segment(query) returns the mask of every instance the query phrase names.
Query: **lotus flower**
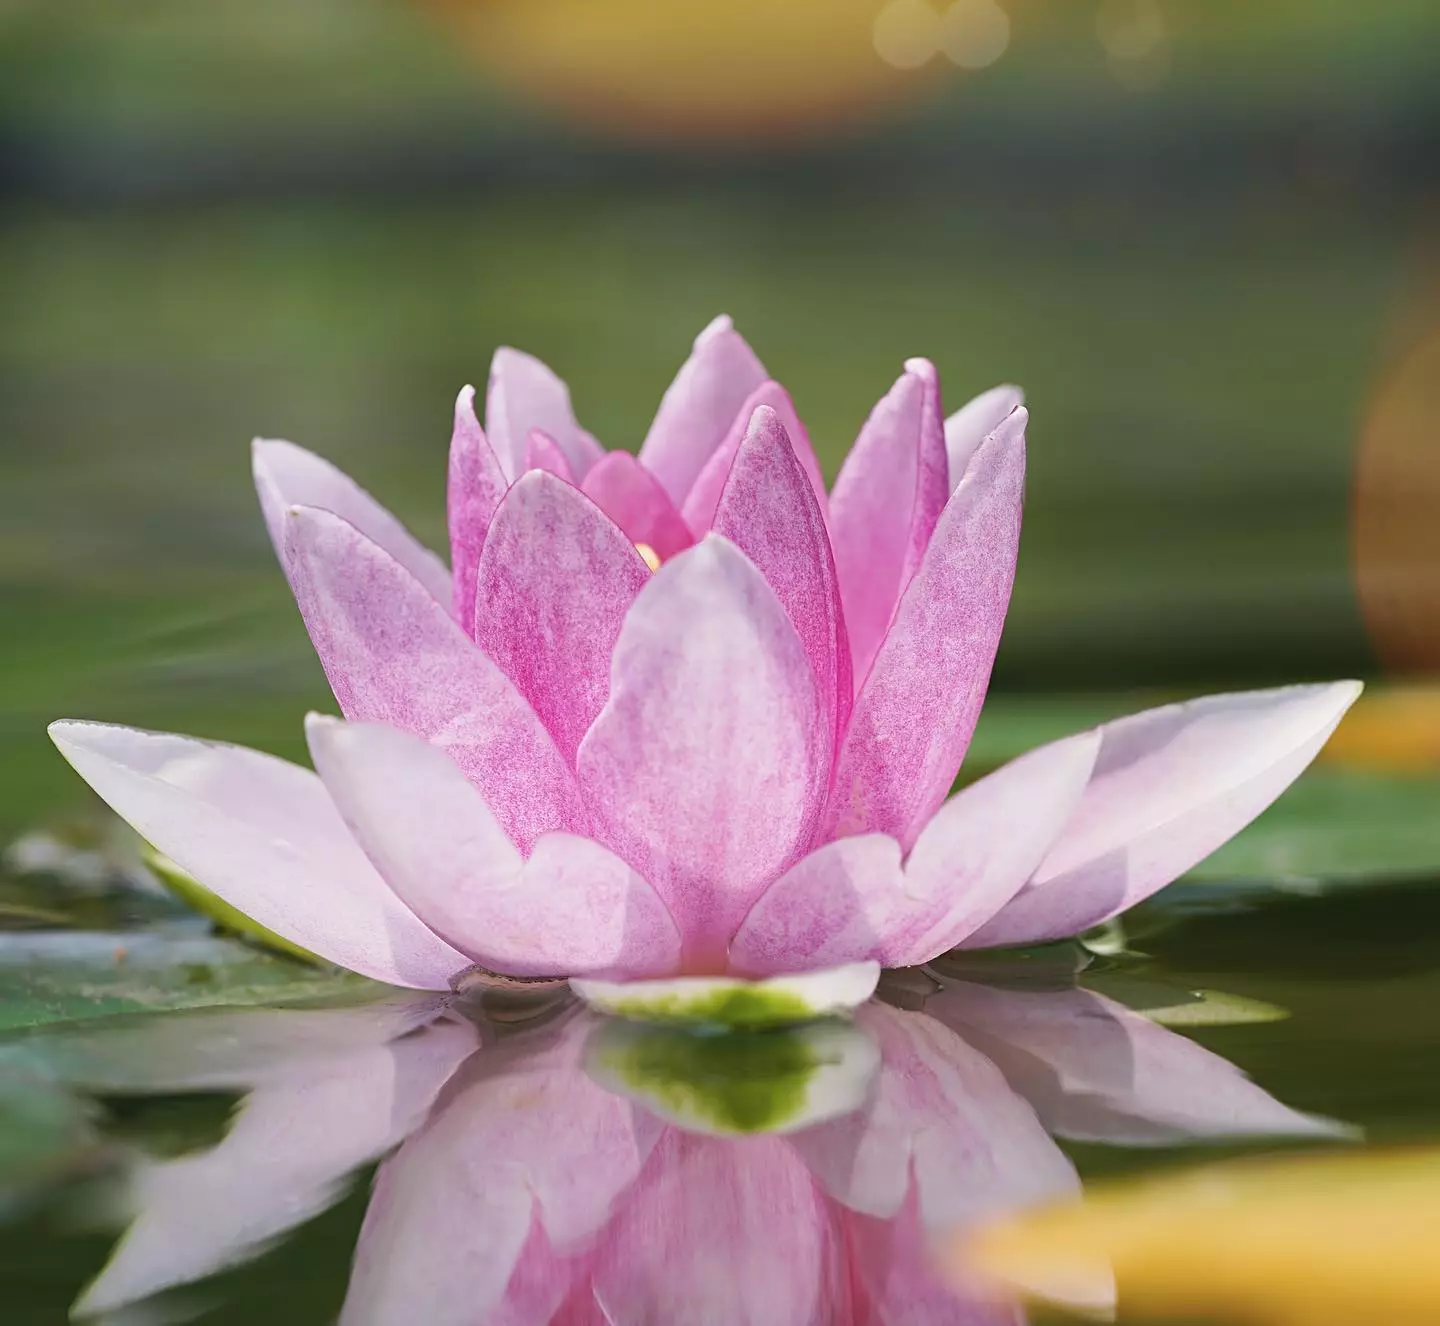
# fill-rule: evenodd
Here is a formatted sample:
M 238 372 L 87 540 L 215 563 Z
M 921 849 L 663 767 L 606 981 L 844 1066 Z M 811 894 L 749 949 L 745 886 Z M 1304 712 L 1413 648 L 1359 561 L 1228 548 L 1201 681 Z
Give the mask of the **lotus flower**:
M 960 1302 L 930 1269 L 927 1243 L 943 1232 L 1076 1193 L 1080 1181 L 1050 1134 L 1109 1145 L 1335 1135 L 1335 1126 L 1289 1109 L 1206 1049 L 1087 988 L 1034 991 L 941 980 L 920 1011 L 871 1002 L 853 1020 L 757 1036 L 716 1038 L 629 1027 L 573 1009 L 506 1031 L 457 1019 L 445 1000 L 407 995 L 361 1009 L 205 1011 L 49 1034 L 35 1046 L 47 1068 L 68 1084 L 103 1094 L 231 1089 L 249 1092 L 225 1138 L 210 1150 L 135 1165 L 127 1185 L 135 1219 L 75 1312 L 107 1314 L 257 1255 L 273 1239 L 339 1198 L 351 1173 L 403 1142 L 381 1168 L 357 1248 L 342 1322 L 348 1325 L 670 1321 L 736 1323 L 971 1321 L 1023 1322 L 1014 1310 Z M 1107 1306 L 1110 1285 L 1067 1285 L 1094 1307 Z
M 572 978 L 581 994 L 613 1012 L 727 1022 L 785 1021 L 863 1002 L 882 968 L 921 964 L 956 946 L 1019 945 L 1072 936 L 1123 911 L 1193 866 L 1259 814 L 1308 765 L 1361 687 L 1352 682 L 1213 697 L 1140 714 L 1037 749 L 947 799 L 976 725 L 1009 600 L 1020 531 L 1027 415 L 1016 388 L 998 387 L 944 418 L 935 368 L 914 359 L 871 413 L 829 494 L 794 406 L 725 318 L 700 335 L 637 455 L 605 451 L 576 422 L 565 385 L 536 359 L 503 349 L 493 363 L 482 432 L 468 387 L 457 401 L 449 471 L 450 570 L 345 475 L 288 442 L 257 442 L 254 468 L 265 520 L 346 722 L 313 715 L 306 726 L 317 774 L 252 751 L 89 723 L 56 723 L 51 734 L 81 775 L 161 852 L 259 924 L 331 961 L 398 985 L 438 989 L 469 967 L 516 978 Z

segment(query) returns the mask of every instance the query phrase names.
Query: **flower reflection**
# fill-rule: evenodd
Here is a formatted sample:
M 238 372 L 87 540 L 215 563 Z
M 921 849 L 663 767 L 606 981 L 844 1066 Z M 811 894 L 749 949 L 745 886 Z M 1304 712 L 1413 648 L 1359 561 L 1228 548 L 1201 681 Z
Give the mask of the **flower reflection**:
M 615 1025 L 574 1004 L 539 1006 L 531 1022 L 470 1020 L 453 1000 L 408 998 L 350 1009 L 243 1012 L 146 1020 L 123 1030 L 49 1036 L 43 1046 L 51 1070 L 96 1092 L 243 1089 L 249 1093 L 224 1141 L 204 1153 L 134 1166 L 135 1218 L 108 1265 L 76 1306 L 77 1315 L 112 1310 L 240 1261 L 337 1198 L 348 1174 L 385 1153 L 362 1229 L 341 1320 L 344 1326 L 632 1322 L 747 1323 L 1023 1321 L 1019 1306 L 977 1294 L 964 1300 L 930 1268 L 932 1235 L 1078 1192 L 1079 1177 L 1053 1136 L 1126 1145 L 1252 1135 L 1329 1135 L 1335 1126 L 1284 1107 L 1223 1059 L 1092 991 L 1001 988 L 927 976 L 918 1009 L 871 1002 L 850 1022 L 715 1039 Z M 1107 1277 L 1092 1277 L 1060 1294 L 1081 1306 L 1109 1308 L 1114 1292 Z

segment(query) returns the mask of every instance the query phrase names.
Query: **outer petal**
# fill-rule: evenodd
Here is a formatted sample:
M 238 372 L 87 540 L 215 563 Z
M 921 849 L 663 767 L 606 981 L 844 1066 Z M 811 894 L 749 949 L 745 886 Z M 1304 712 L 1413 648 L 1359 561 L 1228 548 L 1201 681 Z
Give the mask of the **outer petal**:
M 944 431 L 948 462 L 949 487 L 952 491 L 959 484 L 972 457 L 983 441 L 1018 407 L 1024 404 L 1024 393 L 1019 386 L 1003 384 L 978 395 L 945 420 Z
M 829 1192 L 852 1210 L 881 1218 L 895 1217 L 905 1203 L 912 1180 L 918 1185 L 920 1210 L 927 1229 L 943 1229 L 1077 1191 L 1075 1171 L 1048 1136 L 1039 1119 L 988 1058 L 934 1018 L 873 1003 L 857 1013 L 857 1025 L 879 1039 L 884 1060 L 879 1083 L 866 1110 L 796 1137 L 795 1145 Z
M 1072 1139 L 1120 1145 L 1164 1145 L 1249 1136 L 1334 1136 L 1342 1130 L 1329 1121 L 1291 1110 L 1252 1082 L 1240 1069 L 1199 1045 L 1090 990 L 1033 991 L 953 983 L 927 1001 L 926 1010 L 984 1049 L 1018 1092 L 1027 1097 L 1050 1132 Z
M 762 888 L 805 848 L 811 837 L 826 777 L 827 721 L 818 700 L 809 661 L 781 606 L 754 566 L 730 543 L 713 535 L 656 572 L 631 608 L 614 653 L 610 699 L 579 749 L 578 772 L 586 799 L 613 846 L 654 884 L 680 925 L 691 962 L 721 971 L 728 940 Z
M 572 484 L 575 480 L 572 468 L 564 453 L 553 438 L 538 429 L 532 429 L 527 439 L 526 450 L 526 468 L 545 470 Z
M 771 408 L 758 407 L 748 425 L 715 514 L 714 531 L 732 540 L 765 576 L 794 625 L 810 659 L 822 701 L 837 732 L 842 729 L 850 711 L 851 689 L 849 649 L 833 556 L 823 516 L 779 416 Z
M 306 725 L 316 766 L 358 841 L 396 892 L 440 933 L 488 969 L 517 976 L 551 976 L 593 972 L 645 975 L 675 971 L 679 960 L 679 935 L 666 909 L 645 880 L 598 844 L 563 834 L 540 837 L 529 860 L 524 862 L 471 784 L 439 749 L 393 728 L 350 724 L 313 714 Z
M 467 634 L 473 633 L 476 573 L 489 524 L 506 490 L 507 481 L 494 452 L 474 415 L 474 387 L 464 387 L 456 402 L 448 471 L 447 506 L 453 572 L 452 598 L 453 614 Z
M 296 509 L 290 514 L 287 553 L 299 606 L 342 711 L 354 721 L 388 723 L 442 746 L 474 783 L 511 838 L 525 851 L 542 832 L 583 827 L 585 817 L 571 773 L 541 721 L 512 684 L 402 568 L 345 522 L 318 510 Z
M 843 966 L 779 976 L 756 982 L 734 977 L 687 977 L 619 982 L 572 979 L 571 986 L 588 1004 L 606 1013 L 638 1021 L 689 1026 L 717 1026 L 752 1030 L 784 1026 L 850 1011 L 871 998 L 881 970 L 876 962 L 859 962 Z
M 583 490 L 624 532 L 633 543 L 649 545 L 663 561 L 692 544 L 691 535 L 675 504 L 653 476 L 628 452 L 617 451 L 610 453 L 589 471 L 582 486 Z
M 566 762 L 573 763 L 579 743 L 608 697 L 610 660 L 625 614 L 651 573 L 630 539 L 587 498 L 552 472 L 532 471 L 522 476 L 506 496 L 493 521 L 479 569 L 475 634 L 476 643 L 508 676 L 548 728 Z
M 280 935 L 343 967 L 398 985 L 441 990 L 467 960 L 421 923 L 388 888 L 350 836 L 319 779 L 309 771 L 252 750 L 98 724 L 61 722 L 50 725 L 51 738 L 80 774 L 138 833 L 221 897 Z
M 284 537 L 286 512 L 291 506 L 302 505 L 323 509 L 347 521 L 404 567 L 437 601 L 447 605 L 451 599 L 450 575 L 442 561 L 413 537 L 389 511 L 329 462 L 287 441 L 256 439 L 252 446 L 252 468 L 264 518 L 281 563 L 285 566 Z
M 696 339 L 692 353 L 666 392 L 640 452 L 640 459 L 677 505 L 682 502 L 707 460 L 725 438 L 747 399 L 769 376 L 749 346 L 734 328 L 730 319 L 723 315 L 712 321 Z
M 1024 410 L 1016 410 L 978 451 L 965 478 L 947 505 L 915 577 L 901 599 L 895 619 L 860 690 L 838 758 L 823 831 L 826 838 L 874 830 L 896 836 L 907 848 L 946 796 L 962 761 L 983 702 L 1009 601 L 1018 545 L 1024 482 Z
M 861 684 L 886 632 L 898 602 L 929 541 L 949 493 L 937 377 L 927 361 L 911 360 L 891 391 L 874 408 L 838 476 L 830 503 L 830 524 L 853 654 L 855 681 Z
M 1071 814 L 1084 789 L 1099 746 L 1099 737 L 1089 732 L 1022 757 L 952 797 L 921 834 L 902 871 L 899 845 L 893 838 L 872 834 L 834 840 L 803 859 L 765 892 L 745 920 L 732 944 L 731 961 L 741 971 L 771 972 L 873 958 L 886 967 L 918 966 L 952 947 L 996 912 L 1029 878 Z
M 743 404 L 722 444 L 710 457 L 685 498 L 682 512 L 687 524 L 697 540 L 712 527 L 720 497 L 754 413 L 762 406 L 767 406 L 775 412 L 808 479 L 822 514 L 828 512 L 828 501 L 823 474 L 808 435 L 796 412 L 789 394 L 772 379 L 762 384 Z
M 395 1146 L 423 1117 L 441 1086 L 475 1044 L 473 1028 L 451 1024 L 432 1027 L 390 1045 L 377 1045 L 317 1063 L 289 1067 L 288 1075 L 262 1085 L 245 1100 L 225 1138 L 214 1149 L 161 1162 L 142 1162 L 130 1179 L 130 1197 L 138 1209 L 134 1220 L 103 1271 L 72 1310 L 75 1316 L 109 1313 L 176 1285 L 192 1282 L 259 1253 L 278 1236 L 337 1202 L 351 1173 Z
M 582 478 L 603 452 L 594 439 L 577 425 L 567 385 L 542 361 L 521 351 L 502 346 L 494 355 L 491 366 L 486 404 L 486 431 L 507 479 L 513 481 L 525 470 L 527 441 L 532 430 L 537 429 L 552 438 L 569 461 L 575 474 Z
M 1130 907 L 1193 867 L 1262 812 L 1308 765 L 1363 688 L 1359 681 L 1208 697 L 1143 713 L 1101 727 L 1102 742 L 1092 778 L 1073 816 L 1026 888 L 989 923 L 966 941 L 966 947 L 1029 943 L 1073 935 Z

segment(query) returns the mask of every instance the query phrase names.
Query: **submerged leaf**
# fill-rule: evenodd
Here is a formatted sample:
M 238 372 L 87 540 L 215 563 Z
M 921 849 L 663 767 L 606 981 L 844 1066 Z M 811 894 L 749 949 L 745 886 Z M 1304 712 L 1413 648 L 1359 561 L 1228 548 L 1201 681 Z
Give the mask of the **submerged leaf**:
M 1435 1258 L 1435 1231 L 1440 1225 L 1440 1148 L 1238 1162 L 1113 1185 L 1080 1202 L 1053 1207 L 957 1238 L 946 1250 L 947 1264 L 958 1273 L 984 1273 L 1042 1299 L 1066 1299 L 1079 1285 L 1115 1278 L 1128 1313 L 1136 1319 L 1238 1321 L 1251 1326 L 1350 1326 L 1361 1321 L 1403 1326 L 1440 1321 L 1440 1261 Z

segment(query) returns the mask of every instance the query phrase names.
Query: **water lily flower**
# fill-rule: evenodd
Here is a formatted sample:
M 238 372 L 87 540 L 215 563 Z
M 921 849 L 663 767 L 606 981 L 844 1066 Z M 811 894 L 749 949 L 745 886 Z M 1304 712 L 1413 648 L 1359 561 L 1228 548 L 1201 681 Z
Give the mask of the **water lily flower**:
M 347 1326 L 397 1326 L 401 1323 L 656 1321 L 770 1322 L 955 1320 L 968 1303 L 937 1277 L 927 1251 L 935 1236 L 1079 1193 L 1079 1178 L 1051 1134 L 1100 1144 L 1175 1143 L 1253 1137 L 1331 1138 L 1336 1126 L 1286 1107 L 1216 1054 L 1091 990 L 1010 989 L 940 979 L 920 1010 L 870 1001 L 849 1024 L 829 1022 L 751 1036 L 706 1037 L 619 1024 L 570 1006 L 505 1031 L 456 1019 L 445 998 L 403 995 L 363 1008 L 234 1011 L 163 1016 L 44 1037 L 43 1062 L 67 1084 L 103 1094 L 231 1089 L 249 1092 L 225 1138 L 211 1149 L 136 1166 L 127 1185 L 135 1218 L 75 1314 L 111 1313 L 259 1254 L 269 1240 L 340 1198 L 353 1171 L 399 1145 L 380 1168 L 360 1235 L 341 1320 Z M 1064 1287 L 1089 1308 L 1113 1307 L 1113 1285 L 1091 1282 Z M 996 1322 L 1024 1321 L 1010 1304 Z
M 1016 388 L 998 387 L 945 418 L 935 367 L 915 359 L 873 410 L 829 493 L 794 407 L 726 318 L 702 332 L 637 454 L 604 450 L 576 421 L 564 383 L 536 359 L 503 349 L 493 362 L 482 430 L 468 388 L 457 403 L 449 466 L 450 569 L 344 474 L 288 442 L 258 442 L 254 473 L 269 531 L 345 720 L 312 716 L 306 727 L 317 774 L 245 749 L 86 723 L 54 724 L 54 740 L 88 782 L 158 850 L 260 924 L 321 957 L 398 985 L 440 989 L 467 967 L 516 978 L 570 978 L 581 995 L 616 1013 L 749 1024 L 795 1020 L 863 1002 L 882 968 L 921 964 L 957 946 L 1029 944 L 1074 935 L 1123 911 L 1191 868 L 1260 813 L 1309 764 L 1361 687 L 1351 682 L 1211 697 L 1139 714 L 1039 748 L 949 797 L 980 713 L 1010 596 L 1020 531 L 1027 415 Z

